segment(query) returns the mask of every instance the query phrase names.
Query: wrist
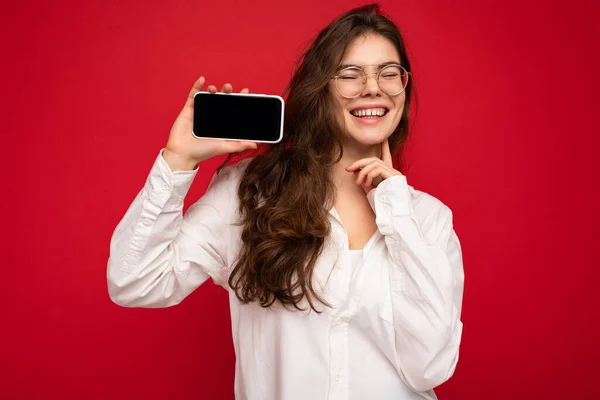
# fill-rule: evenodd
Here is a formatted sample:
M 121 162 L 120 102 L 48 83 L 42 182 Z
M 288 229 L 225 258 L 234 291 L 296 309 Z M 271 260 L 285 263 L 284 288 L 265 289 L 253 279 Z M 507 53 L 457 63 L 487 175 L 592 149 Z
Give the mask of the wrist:
M 196 169 L 198 165 L 197 161 L 193 160 L 188 157 L 169 149 L 168 147 L 163 150 L 163 157 L 173 172 L 178 171 L 190 171 Z

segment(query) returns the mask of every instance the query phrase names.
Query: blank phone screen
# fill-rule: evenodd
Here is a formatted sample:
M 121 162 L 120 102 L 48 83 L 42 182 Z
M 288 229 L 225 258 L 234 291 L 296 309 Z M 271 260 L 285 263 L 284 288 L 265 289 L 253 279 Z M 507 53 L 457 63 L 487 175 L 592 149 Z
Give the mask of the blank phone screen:
M 197 93 L 194 99 L 194 123 L 193 130 L 195 136 L 207 138 L 275 142 L 280 140 L 283 111 L 283 105 L 280 99 L 272 97 L 246 96 L 239 95 L 223 94 Z

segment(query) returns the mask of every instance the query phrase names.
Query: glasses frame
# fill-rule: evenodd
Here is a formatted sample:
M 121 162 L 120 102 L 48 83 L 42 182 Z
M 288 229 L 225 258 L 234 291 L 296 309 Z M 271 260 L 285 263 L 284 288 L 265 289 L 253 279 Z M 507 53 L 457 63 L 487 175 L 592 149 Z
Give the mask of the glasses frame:
M 411 73 L 404 68 L 401 64 L 391 63 L 393 64 L 388 64 L 382 67 L 379 71 L 370 73 L 365 72 L 363 68 L 359 66 L 349 66 L 342 69 L 333 76 L 332 79 L 335 79 L 335 83 L 336 91 L 343 97 L 349 99 L 359 97 L 366 87 L 369 76 L 373 75 L 377 75 L 377 83 L 380 90 L 390 96 L 396 96 L 400 94 L 405 90 L 408 85 L 410 76 Z M 392 94 L 388 93 L 381 87 L 380 82 L 380 74 L 388 67 L 398 67 L 402 69 L 407 76 L 406 83 L 402 89 L 398 93 Z M 363 79 L 362 83 L 363 87 L 356 95 L 352 96 L 346 96 L 341 93 L 338 84 L 338 77 L 342 72 L 347 70 L 360 71 L 363 75 Z

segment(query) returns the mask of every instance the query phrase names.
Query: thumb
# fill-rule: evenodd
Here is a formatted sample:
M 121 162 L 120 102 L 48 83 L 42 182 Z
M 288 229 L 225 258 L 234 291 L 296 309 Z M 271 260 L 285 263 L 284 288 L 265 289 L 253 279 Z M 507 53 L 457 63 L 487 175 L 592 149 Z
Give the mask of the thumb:
M 228 152 L 234 153 L 237 152 L 241 152 L 247 150 L 257 149 L 257 143 L 249 141 L 224 141 L 227 142 Z
M 200 91 L 204 85 L 205 81 L 205 79 L 202 75 L 194 84 L 191 90 L 188 95 L 186 102 L 186 106 L 194 108 L 193 107 L 194 97 L 196 93 Z

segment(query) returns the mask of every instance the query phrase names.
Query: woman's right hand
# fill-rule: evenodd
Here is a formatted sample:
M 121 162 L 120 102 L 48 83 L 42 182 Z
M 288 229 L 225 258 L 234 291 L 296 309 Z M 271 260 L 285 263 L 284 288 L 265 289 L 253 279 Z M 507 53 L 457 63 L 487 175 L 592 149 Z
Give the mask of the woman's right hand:
M 250 149 L 257 149 L 257 143 L 246 141 L 238 141 L 211 139 L 199 139 L 192 136 L 194 109 L 194 95 L 201 90 L 205 82 L 205 77 L 200 77 L 195 83 L 187 98 L 185 105 L 172 126 L 167 144 L 163 152 L 163 156 L 173 171 L 182 170 L 191 170 L 196 168 L 197 164 L 212 157 L 224 154 L 241 152 Z M 231 93 L 233 90 L 231 84 L 225 84 L 222 88 L 222 93 Z M 214 94 L 217 90 L 215 86 L 209 85 L 208 91 Z M 248 89 L 243 89 L 240 93 L 249 93 Z

